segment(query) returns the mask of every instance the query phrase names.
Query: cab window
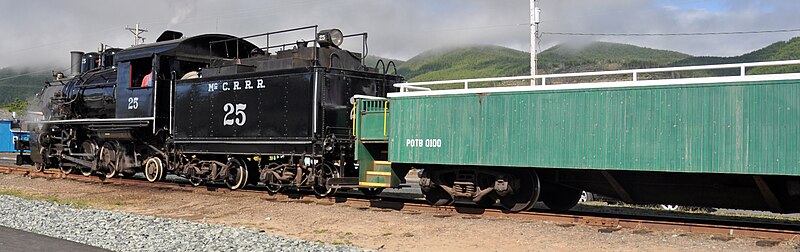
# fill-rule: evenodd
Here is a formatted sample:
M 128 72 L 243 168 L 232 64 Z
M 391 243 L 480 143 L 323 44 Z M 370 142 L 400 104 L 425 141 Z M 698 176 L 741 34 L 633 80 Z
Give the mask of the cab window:
M 130 73 L 130 88 L 144 88 L 153 87 L 155 80 L 154 76 L 152 72 L 152 59 L 148 58 L 138 59 L 130 61 L 129 71 Z M 122 65 L 119 67 L 122 68 Z

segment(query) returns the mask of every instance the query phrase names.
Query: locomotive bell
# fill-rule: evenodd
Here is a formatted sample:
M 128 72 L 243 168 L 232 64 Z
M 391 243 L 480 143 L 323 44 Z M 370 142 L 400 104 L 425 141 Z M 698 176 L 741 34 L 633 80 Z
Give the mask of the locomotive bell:
M 317 40 L 320 45 L 324 47 L 333 45 L 334 47 L 338 47 L 342 44 L 343 40 L 343 33 L 338 29 L 329 29 L 327 30 L 323 30 L 317 33 Z

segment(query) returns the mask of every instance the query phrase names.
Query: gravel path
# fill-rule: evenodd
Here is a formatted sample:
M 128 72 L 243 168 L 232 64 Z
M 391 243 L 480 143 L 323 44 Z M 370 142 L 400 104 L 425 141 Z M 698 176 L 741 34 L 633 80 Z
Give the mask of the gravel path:
M 145 216 L 105 210 L 75 208 L 69 205 L 61 204 L 45 201 L 29 200 L 7 195 L 0 195 L 0 225 L 104 248 L 117 251 L 362 251 L 358 248 L 347 246 L 336 246 L 281 237 L 240 228 Z

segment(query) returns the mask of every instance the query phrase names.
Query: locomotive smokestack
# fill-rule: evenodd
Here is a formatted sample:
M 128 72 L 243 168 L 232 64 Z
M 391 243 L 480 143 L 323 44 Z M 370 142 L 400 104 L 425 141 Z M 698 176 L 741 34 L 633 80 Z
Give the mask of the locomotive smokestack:
M 70 77 L 73 77 L 81 74 L 81 61 L 84 54 L 83 52 L 77 51 L 72 51 L 71 54 L 71 58 Z

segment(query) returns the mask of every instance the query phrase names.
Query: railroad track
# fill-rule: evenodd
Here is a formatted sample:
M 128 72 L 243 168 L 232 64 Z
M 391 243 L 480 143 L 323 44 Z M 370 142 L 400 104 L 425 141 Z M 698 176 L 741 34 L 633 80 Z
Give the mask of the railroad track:
M 224 187 L 194 187 L 185 182 L 180 184 L 173 181 L 151 183 L 142 179 L 115 178 L 102 180 L 94 176 L 87 177 L 75 174 L 64 174 L 59 171 L 49 170 L 39 172 L 27 167 L 0 165 L 0 173 L 46 178 L 60 178 L 86 182 L 119 184 L 128 186 L 207 193 L 225 193 L 259 197 L 268 200 L 324 204 L 347 204 L 360 209 L 372 209 L 380 211 L 397 210 L 413 214 L 430 213 L 437 217 L 487 218 L 500 217 L 521 220 L 533 220 L 559 222 L 566 226 L 578 224 L 601 227 L 600 232 L 613 232 L 624 228 L 658 230 L 673 230 L 726 237 L 749 237 L 772 240 L 791 240 L 800 237 L 800 225 L 793 223 L 788 224 L 725 220 L 713 220 L 697 218 L 678 218 L 590 212 L 556 212 L 537 209 L 536 211 L 513 213 L 505 213 L 498 209 L 484 209 L 471 207 L 467 205 L 443 206 L 433 206 L 426 204 L 424 200 L 387 196 L 368 198 L 360 194 L 348 193 L 341 193 L 337 196 L 321 199 L 314 197 L 313 193 L 301 191 L 271 195 L 265 191 L 253 187 L 232 191 Z

